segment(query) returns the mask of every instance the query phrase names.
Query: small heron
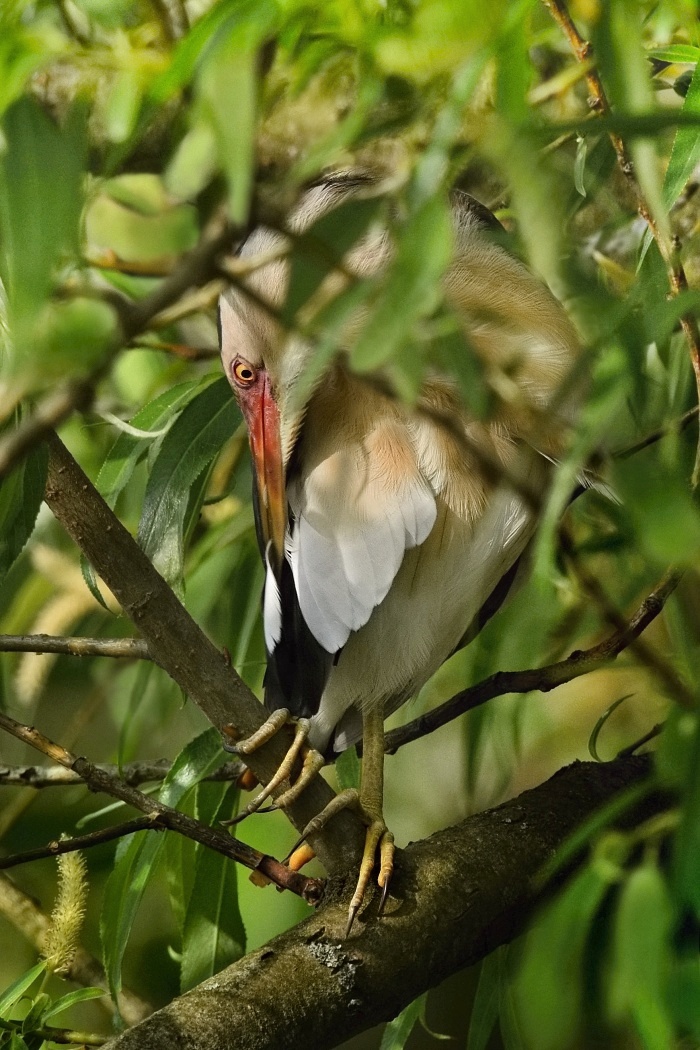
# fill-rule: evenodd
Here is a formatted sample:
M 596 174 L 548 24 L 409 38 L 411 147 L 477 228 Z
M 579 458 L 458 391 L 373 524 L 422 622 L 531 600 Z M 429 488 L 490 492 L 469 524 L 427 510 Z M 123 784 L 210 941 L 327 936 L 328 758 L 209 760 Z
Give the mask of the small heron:
M 248 289 L 228 288 L 219 301 L 222 362 L 247 424 L 255 473 L 254 502 L 258 538 L 266 569 L 262 612 L 268 661 L 264 689 L 270 717 L 260 731 L 236 746 L 243 756 L 258 747 L 290 720 L 296 724 L 294 742 L 276 775 L 244 813 L 250 813 L 288 781 L 303 754 L 302 773 L 275 801 L 278 808 L 289 804 L 324 764 L 325 758 L 363 740 L 363 768 L 360 791 L 342 791 L 306 829 L 302 838 L 321 828 L 343 805 L 356 805 L 367 827 L 364 853 L 348 919 L 348 931 L 363 900 L 378 855 L 383 905 L 393 868 L 393 838 L 383 818 L 383 726 L 385 718 L 415 694 L 449 656 L 469 641 L 507 598 L 536 525 L 536 509 L 527 494 L 543 490 L 566 432 L 569 409 L 559 393 L 580 349 L 577 335 L 563 308 L 546 286 L 503 246 L 500 225 L 485 207 L 463 192 L 452 193 L 454 252 L 443 280 L 445 297 L 494 395 L 494 409 L 486 422 L 475 418 L 463 404 L 455 380 L 434 370 L 427 373 L 415 404 L 403 404 L 377 383 L 352 372 L 341 350 L 310 389 L 304 373 L 315 351 L 311 342 L 277 322 L 290 278 L 283 235 L 261 226 L 243 244 L 240 255 L 264 261 L 246 279 Z M 300 235 L 329 210 L 354 197 L 375 192 L 372 180 L 361 174 L 337 173 L 309 189 L 289 219 L 289 235 Z M 371 229 L 343 260 L 344 275 L 377 276 L 392 257 L 392 240 L 385 229 Z

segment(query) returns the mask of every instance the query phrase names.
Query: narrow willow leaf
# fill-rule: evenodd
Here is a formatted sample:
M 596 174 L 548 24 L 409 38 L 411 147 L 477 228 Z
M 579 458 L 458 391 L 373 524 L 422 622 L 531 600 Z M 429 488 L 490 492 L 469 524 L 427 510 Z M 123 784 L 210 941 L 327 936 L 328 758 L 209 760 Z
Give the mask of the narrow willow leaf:
M 144 891 L 163 848 L 165 837 L 162 832 L 150 831 L 144 834 L 131 836 L 119 846 L 115 866 L 105 886 L 100 926 L 104 963 L 110 990 L 115 1001 L 122 984 L 121 969 L 123 956 Z M 186 792 L 224 760 L 220 737 L 214 728 L 206 731 L 189 743 L 175 760 L 164 781 L 159 794 L 160 801 L 172 807 L 178 806 Z
M 291 322 L 296 316 L 301 307 L 308 301 L 334 267 L 341 262 L 347 253 L 358 241 L 377 217 L 382 207 L 382 200 L 376 198 L 348 200 L 321 217 L 295 241 L 291 255 L 289 285 L 282 315 Z
M 241 957 L 245 952 L 246 934 L 238 903 L 236 870 L 233 860 L 206 848 L 198 847 L 194 882 L 187 906 L 183 931 L 181 978 L 181 992 L 186 991 Z M 224 785 L 216 791 L 211 791 L 211 785 L 206 785 L 214 800 L 208 805 L 202 803 L 202 785 L 199 791 L 198 818 L 207 825 L 215 825 L 218 819 L 231 816 L 235 809 L 238 792 L 235 785 Z
M 23 549 L 33 531 L 44 494 L 48 464 L 48 454 L 45 446 L 39 446 L 31 451 L 27 457 L 7 476 L 0 481 L 0 583 Z
M 657 59 L 666 62 L 696 64 L 700 59 L 700 48 L 691 45 L 673 44 L 668 46 L 651 48 L 647 52 L 648 57 Z
M 46 961 L 41 961 L 31 968 L 8 987 L 0 997 L 0 1017 L 5 1018 L 6 1014 L 31 986 L 34 982 L 46 969 Z
M 191 400 L 163 439 L 149 475 L 137 538 L 145 552 L 168 581 L 177 585 L 181 581 L 183 558 L 183 530 L 191 486 L 219 452 L 226 440 L 233 434 L 239 419 L 238 410 L 226 379 L 222 377 Z
M 0 160 L 0 231 L 4 250 L 0 262 L 16 337 L 21 344 L 29 334 L 28 328 L 48 295 L 54 267 L 62 250 L 77 250 L 80 214 L 82 205 L 82 176 L 86 150 L 85 115 L 82 109 L 75 108 L 62 128 L 53 123 L 38 103 L 24 96 L 5 113 L 3 128 L 6 141 Z
M 680 904 L 693 908 L 696 915 L 700 919 L 700 719 L 696 723 L 688 771 L 689 776 L 685 786 L 681 822 L 674 846 L 674 890 Z M 680 727 L 685 723 L 679 721 Z
M 543 912 L 525 940 L 523 959 L 515 981 L 514 993 L 516 1010 L 527 1044 L 542 1050 L 564 1050 L 574 1042 L 581 1022 L 583 987 L 583 954 L 593 918 L 608 888 L 607 876 L 595 865 L 590 865 L 573 879 L 563 892 Z
M 107 994 L 104 989 L 95 987 L 89 987 L 87 988 L 80 988 L 66 994 L 57 999 L 53 1003 L 43 1014 L 43 1022 L 45 1023 L 61 1013 L 71 1008 L 79 1003 L 103 997 Z
M 650 1050 L 672 1049 L 673 1034 L 664 1001 L 672 920 L 672 908 L 664 878 L 655 863 L 648 861 L 631 872 L 623 886 L 615 917 L 612 967 L 607 988 L 608 1008 L 612 1022 L 619 1023 L 630 1015 L 635 1022 L 644 1045 Z
M 700 158 L 700 135 L 697 128 L 689 127 L 679 127 L 675 136 L 663 186 L 663 196 L 666 207 L 671 208 L 688 181 Z M 700 115 L 700 62 L 697 61 L 684 102 L 682 113 L 692 115 Z
M 486 1050 L 499 1015 L 499 990 L 501 967 L 498 948 L 484 959 L 480 967 L 479 978 L 470 1018 L 466 1050 Z
M 403 1050 L 410 1035 L 423 1013 L 428 993 L 424 993 L 407 1006 L 396 1018 L 387 1024 L 384 1030 L 379 1050 Z
M 151 439 L 139 437 L 132 433 L 122 432 L 106 456 L 96 480 L 96 487 L 109 506 L 114 508 L 119 496 L 130 480 L 137 465 L 151 448 Z M 143 431 L 157 430 L 172 422 L 178 413 L 191 398 L 200 385 L 193 381 L 174 386 L 146 405 L 129 422 L 136 430 Z M 94 571 L 86 559 L 81 555 L 81 570 L 85 581 L 93 596 L 106 608 Z
M 336 760 L 335 765 L 336 774 L 340 790 L 353 789 L 359 789 L 360 785 L 361 766 L 356 747 L 352 746 L 341 753 Z
M 209 118 L 218 143 L 220 160 L 228 181 L 231 219 L 241 224 L 247 218 L 252 188 L 258 86 L 259 48 L 276 21 L 277 9 L 272 0 L 248 0 L 235 6 L 226 26 L 205 58 L 197 82 L 199 96 L 203 111 Z
M 422 205 L 406 224 L 397 248 L 396 258 L 392 262 L 377 305 L 371 313 L 356 344 L 351 351 L 351 365 L 359 371 L 370 370 L 386 363 L 397 354 L 410 334 L 415 322 L 435 308 L 440 298 L 440 279 L 450 260 L 453 242 L 452 218 L 443 199 L 433 198 Z

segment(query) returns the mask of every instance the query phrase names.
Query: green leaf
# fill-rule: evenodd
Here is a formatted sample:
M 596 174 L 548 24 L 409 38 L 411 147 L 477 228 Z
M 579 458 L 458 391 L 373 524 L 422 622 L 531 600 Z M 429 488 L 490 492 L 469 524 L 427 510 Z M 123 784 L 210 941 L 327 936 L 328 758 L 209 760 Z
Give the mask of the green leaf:
M 32 450 L 26 458 L 8 475 L 0 481 L 0 583 L 22 550 L 33 531 L 44 494 L 48 464 L 48 455 L 46 447 L 42 445 Z
M 389 266 L 386 280 L 378 301 L 351 353 L 351 365 L 359 371 L 367 371 L 384 364 L 397 354 L 409 336 L 416 321 L 436 308 L 441 292 L 439 281 L 451 258 L 453 239 L 451 216 L 444 200 L 437 197 L 426 202 L 407 222 L 397 248 L 396 257 Z
M 5 1018 L 9 1010 L 16 1004 L 35 981 L 46 970 L 46 961 L 45 960 L 36 964 L 9 986 L 0 997 L 0 1017 Z
M 181 991 L 185 992 L 242 956 L 245 950 L 246 935 L 238 904 L 236 868 L 233 860 L 198 845 L 195 878 L 184 921 L 181 976 Z M 207 825 L 214 825 L 221 816 L 229 817 L 235 810 L 238 793 L 236 785 L 224 785 L 218 789 L 211 805 L 202 804 L 202 785 L 199 790 L 197 817 Z
M 243 223 L 248 215 L 252 190 L 254 151 L 257 111 L 259 47 L 274 26 L 278 11 L 272 0 L 245 0 L 237 5 L 206 56 L 197 80 L 197 90 L 203 113 L 210 119 L 219 147 L 219 156 L 229 185 L 229 204 L 232 221 Z
M 499 1015 L 499 990 L 501 969 L 500 948 L 484 959 L 480 967 L 479 978 L 470 1018 L 466 1050 L 486 1050 Z
M 641 545 L 652 558 L 663 564 L 669 563 L 677 565 L 692 564 L 700 553 L 700 520 L 685 479 L 654 456 L 633 456 L 615 465 L 613 485 L 627 507 Z
M 226 379 L 221 377 L 191 400 L 165 436 L 152 466 L 147 485 L 138 534 L 139 543 L 161 573 L 168 581 L 177 585 L 181 580 L 183 560 L 183 531 L 190 490 L 195 481 L 211 462 L 234 431 L 238 421 L 238 410 Z
M 353 745 L 341 753 L 336 760 L 335 767 L 337 779 L 340 790 L 344 790 L 353 788 L 358 790 L 360 786 L 361 766 L 356 747 Z
M 522 963 L 516 978 L 514 990 L 516 1010 L 527 1044 L 542 1050 L 564 1050 L 574 1042 L 581 1020 L 583 989 L 583 962 L 584 950 L 594 916 L 609 886 L 606 872 L 599 865 L 590 865 L 574 878 L 568 886 L 542 914 L 526 938 Z
M 648 861 L 631 873 L 623 886 L 615 918 L 612 964 L 607 988 L 608 1008 L 613 1023 L 621 1023 L 627 1015 L 632 1015 L 647 1050 L 672 1050 L 673 1034 L 663 1001 L 672 921 L 672 911 L 665 880 L 655 863 Z
M 663 199 L 667 208 L 671 208 L 685 186 L 700 158 L 700 135 L 697 128 L 687 127 L 679 127 L 675 135 L 663 186 Z M 690 115 L 700 115 L 700 61 L 695 67 L 684 102 L 682 113 Z
M 114 868 L 105 886 L 100 926 L 104 964 L 111 992 L 115 1002 L 122 984 L 121 969 L 123 956 L 140 903 L 148 881 L 163 848 L 165 836 L 162 832 L 150 831 L 145 834 L 131 836 L 120 843 Z M 213 728 L 206 731 L 189 743 L 181 752 L 171 767 L 159 793 L 159 799 L 167 805 L 176 808 L 190 788 L 224 761 L 219 733 Z
M 80 988 L 66 994 L 55 1000 L 51 1006 L 43 1013 L 43 1021 L 47 1022 L 59 1014 L 71 1008 L 79 1003 L 103 997 L 107 994 L 104 989 L 95 987 L 89 987 L 87 988 Z
M 407 1006 L 396 1018 L 387 1024 L 384 1030 L 379 1050 L 403 1050 L 410 1035 L 417 1022 L 421 1017 L 424 1011 L 428 993 L 424 993 Z
M 673 44 L 668 46 L 651 48 L 647 52 L 648 57 L 657 59 L 666 62 L 696 64 L 700 59 L 700 48 L 691 45 Z
M 31 324 L 49 294 L 54 269 L 63 251 L 76 252 L 78 247 L 79 219 L 82 206 L 82 178 L 86 149 L 85 116 L 82 107 L 75 107 L 62 128 L 53 123 L 40 106 L 26 96 L 18 101 L 6 112 L 3 124 L 6 146 L 0 157 L 0 239 L 2 246 L 0 272 L 7 290 L 10 316 L 18 348 L 29 353 Z
M 372 222 L 378 217 L 383 205 L 382 199 L 352 199 L 344 202 L 320 218 L 295 241 L 291 255 L 289 284 L 282 317 L 291 323 L 300 309 L 311 297 L 335 266 L 341 262 L 349 251 L 367 231 Z
M 674 856 L 673 879 L 674 891 L 681 904 L 692 907 L 700 919 L 700 719 L 696 719 L 696 723 L 688 772 L 688 779 L 685 785 L 681 822 L 674 845 Z

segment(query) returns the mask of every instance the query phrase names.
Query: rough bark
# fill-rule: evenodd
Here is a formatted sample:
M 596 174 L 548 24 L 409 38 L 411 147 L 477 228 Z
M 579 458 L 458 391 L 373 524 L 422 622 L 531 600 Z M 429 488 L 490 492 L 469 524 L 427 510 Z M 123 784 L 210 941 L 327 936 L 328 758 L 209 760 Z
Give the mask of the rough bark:
M 630 757 L 606 764 L 577 763 L 561 771 L 544 784 L 495 809 L 470 818 L 400 852 L 391 895 L 384 917 L 376 919 L 376 900 L 369 902 L 348 939 L 342 939 L 347 916 L 347 888 L 334 881 L 320 909 L 304 922 L 228 968 L 109 1043 L 109 1050 L 297 1050 L 299 1046 L 327 1049 L 396 1014 L 422 992 L 516 936 L 542 894 L 534 878 L 570 833 L 604 802 L 649 773 L 649 757 Z M 647 802 L 646 813 L 659 802 Z

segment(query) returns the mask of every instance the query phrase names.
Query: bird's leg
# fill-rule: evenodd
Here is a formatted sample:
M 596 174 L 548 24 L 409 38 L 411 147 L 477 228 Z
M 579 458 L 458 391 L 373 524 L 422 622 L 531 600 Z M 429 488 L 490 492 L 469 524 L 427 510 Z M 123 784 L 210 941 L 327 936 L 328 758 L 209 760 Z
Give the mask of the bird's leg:
M 233 820 L 224 822 L 228 825 L 237 823 L 258 810 L 264 801 L 290 777 L 300 753 L 305 746 L 309 730 L 309 720 L 301 718 L 296 722 L 294 738 L 283 760 L 273 777 L 257 796 Z M 265 744 L 285 725 L 292 719 L 287 709 L 282 708 L 273 712 L 264 724 L 255 732 L 229 749 L 242 756 L 249 755 Z M 273 808 L 283 808 L 291 802 L 300 794 L 325 763 L 323 757 L 312 749 L 307 748 L 301 773 L 293 785 L 277 799 Z
M 380 871 L 376 880 L 382 892 L 380 912 L 383 908 L 393 870 L 394 836 L 387 828 L 383 815 L 384 731 L 384 720 L 383 707 L 380 703 L 363 711 L 363 754 L 359 806 L 361 815 L 367 825 L 364 850 L 355 891 L 349 907 L 346 937 L 350 932 L 356 915 L 361 905 L 374 868 L 376 852 L 379 848 Z
M 350 931 L 365 895 L 375 863 L 378 848 L 380 867 L 377 881 L 382 893 L 379 910 L 383 909 L 393 871 L 394 836 L 387 828 L 383 816 L 384 724 L 383 710 L 380 704 L 363 713 L 363 753 L 361 782 L 360 789 L 346 789 L 335 796 L 321 812 L 308 823 L 286 859 L 290 861 L 296 856 L 307 837 L 319 832 L 336 814 L 346 808 L 355 808 L 367 827 L 364 849 L 357 883 L 349 909 L 346 937 Z

